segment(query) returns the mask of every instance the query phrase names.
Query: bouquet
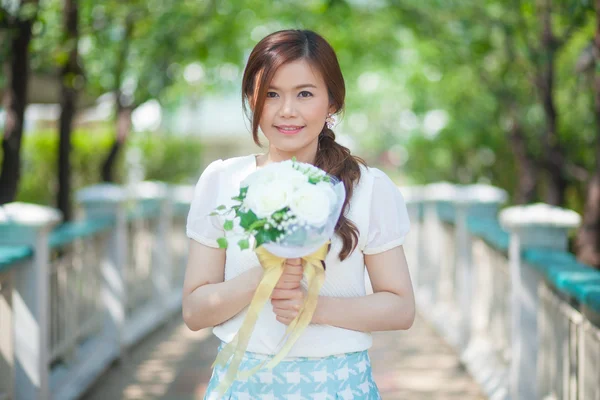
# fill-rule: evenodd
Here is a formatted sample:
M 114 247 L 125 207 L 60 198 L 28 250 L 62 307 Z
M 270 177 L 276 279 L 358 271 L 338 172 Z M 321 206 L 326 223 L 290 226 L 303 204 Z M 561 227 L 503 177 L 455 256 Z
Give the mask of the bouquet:
M 218 240 L 219 246 L 226 249 L 229 245 L 228 232 L 237 232 L 237 244 L 242 250 L 251 249 L 256 252 L 264 271 L 263 277 L 253 297 L 243 324 L 234 339 L 221 350 L 213 366 L 230 364 L 227 373 L 218 390 L 221 396 L 238 376 L 248 377 L 264 366 L 271 369 L 285 357 L 311 320 L 316 307 L 319 292 L 324 281 L 324 260 L 345 200 L 345 189 L 342 182 L 313 165 L 299 162 L 294 159 L 270 164 L 249 175 L 241 184 L 239 194 L 231 199 L 236 203 L 229 207 L 220 205 L 212 215 L 221 215 L 225 220 L 223 226 L 226 236 Z M 297 317 L 291 323 L 281 341 L 286 343 L 272 359 L 249 371 L 238 374 L 238 369 L 260 311 L 268 300 L 281 275 L 287 258 L 302 258 L 304 271 L 308 285 L 307 297 Z

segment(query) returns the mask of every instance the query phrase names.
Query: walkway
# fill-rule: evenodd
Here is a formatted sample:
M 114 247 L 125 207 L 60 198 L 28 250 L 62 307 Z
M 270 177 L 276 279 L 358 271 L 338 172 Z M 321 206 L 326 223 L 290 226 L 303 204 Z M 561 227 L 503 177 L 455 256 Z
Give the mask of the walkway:
M 177 317 L 136 347 L 126 362 L 114 367 L 82 398 L 86 400 L 148 399 L 189 400 L 202 398 L 211 373 L 210 366 L 215 357 L 217 342 L 209 330 L 191 332 L 184 325 L 181 318 Z M 406 332 L 383 332 L 374 335 L 374 346 L 370 351 L 376 381 L 385 400 L 480 400 L 484 399 L 475 383 L 460 366 L 452 349 L 443 342 L 423 319 L 418 318 L 412 329 Z

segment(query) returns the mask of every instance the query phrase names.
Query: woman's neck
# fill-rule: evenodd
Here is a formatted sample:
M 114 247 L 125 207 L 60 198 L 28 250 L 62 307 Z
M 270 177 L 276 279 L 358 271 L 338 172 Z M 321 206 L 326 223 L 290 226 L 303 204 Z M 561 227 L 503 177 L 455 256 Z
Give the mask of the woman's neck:
M 269 151 L 265 154 L 262 155 L 257 158 L 257 163 L 260 168 L 274 162 L 279 162 L 291 159 L 294 157 L 300 162 L 314 164 L 316 158 L 317 148 L 316 142 L 314 146 L 312 144 L 298 151 L 292 152 L 288 152 L 278 149 L 271 145 L 269 147 Z

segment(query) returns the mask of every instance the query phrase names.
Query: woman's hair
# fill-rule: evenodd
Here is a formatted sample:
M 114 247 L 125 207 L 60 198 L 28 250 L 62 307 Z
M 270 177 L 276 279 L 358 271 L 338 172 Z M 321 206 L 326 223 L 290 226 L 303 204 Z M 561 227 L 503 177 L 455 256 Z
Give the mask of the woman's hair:
M 299 60 L 305 60 L 320 71 L 327 86 L 330 104 L 334 106 L 337 114 L 344 108 L 345 90 L 344 79 L 334 50 L 325 39 L 316 33 L 308 30 L 284 30 L 268 35 L 256 45 L 250 55 L 244 73 L 242 85 L 242 96 L 245 110 L 251 122 L 254 142 L 259 146 L 258 129 L 269 85 L 279 67 L 287 63 Z M 359 181 L 361 174 L 359 164 L 367 165 L 363 160 L 352 155 L 348 149 L 336 142 L 334 132 L 325 125 L 318 138 L 319 144 L 314 165 L 341 180 L 345 186 L 346 196 L 342 212 L 334 231 L 341 237 L 343 245 L 339 255 L 340 260 L 345 260 L 356 247 L 359 236 L 358 227 L 346 217 L 353 192 L 354 184 Z

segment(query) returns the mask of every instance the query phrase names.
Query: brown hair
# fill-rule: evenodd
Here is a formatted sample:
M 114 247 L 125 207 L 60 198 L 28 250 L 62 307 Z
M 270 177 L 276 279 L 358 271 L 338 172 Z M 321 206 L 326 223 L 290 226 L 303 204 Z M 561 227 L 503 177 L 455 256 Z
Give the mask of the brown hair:
M 316 33 L 308 30 L 285 30 L 269 34 L 255 46 L 249 57 L 244 73 L 242 85 L 242 97 L 245 111 L 251 122 L 253 139 L 257 145 L 261 145 L 258 135 L 258 128 L 269 85 L 279 67 L 287 63 L 299 60 L 305 60 L 320 71 L 327 85 L 331 105 L 335 107 L 336 113 L 341 112 L 344 106 L 345 92 L 345 82 L 337 58 L 333 49 L 325 39 Z M 334 132 L 325 125 L 318 138 L 319 144 L 314 165 L 341 180 L 345 186 L 346 196 L 342 212 L 334 231 L 342 238 L 343 246 L 339 255 L 340 260 L 345 260 L 356 247 L 359 236 L 358 229 L 354 223 L 346 218 L 355 183 L 359 181 L 361 174 L 359 164 L 367 165 L 362 159 L 351 155 L 350 150 L 336 142 Z

